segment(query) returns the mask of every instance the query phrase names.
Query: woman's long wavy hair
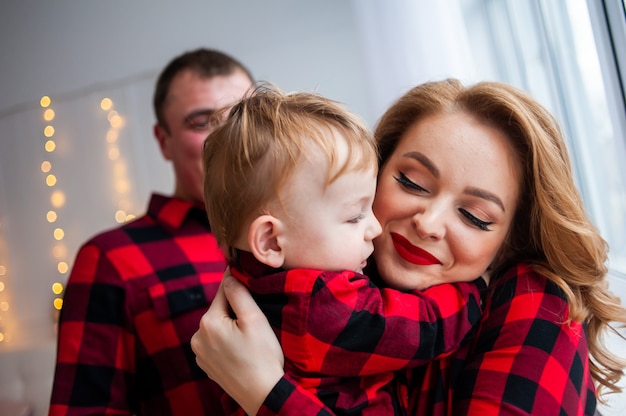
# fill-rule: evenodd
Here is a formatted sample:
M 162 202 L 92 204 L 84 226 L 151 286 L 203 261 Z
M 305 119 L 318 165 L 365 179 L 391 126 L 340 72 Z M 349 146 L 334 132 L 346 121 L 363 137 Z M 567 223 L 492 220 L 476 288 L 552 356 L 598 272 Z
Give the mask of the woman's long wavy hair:
M 535 100 L 525 93 L 511 86 L 495 82 L 482 82 L 466 88 L 458 80 L 450 79 L 444 81 L 426 83 L 415 87 L 397 101 L 381 118 L 375 132 L 379 145 L 379 162 L 381 166 L 388 160 L 403 133 L 414 123 L 430 115 L 449 112 L 462 111 L 498 129 L 508 137 L 516 150 L 521 166 L 521 195 L 511 228 L 506 240 L 491 266 L 493 279 L 513 262 L 525 262 L 558 285 L 567 297 L 570 309 L 569 319 L 586 324 L 591 361 L 590 368 L 600 394 L 604 388 L 617 392 L 622 391 L 617 384 L 624 373 L 625 362 L 607 349 L 603 342 L 606 331 L 615 331 L 611 323 L 626 324 L 626 311 L 621 305 L 619 299 L 608 290 L 606 262 L 608 247 L 585 213 L 583 202 L 575 185 L 565 141 L 558 125 L 553 116 Z

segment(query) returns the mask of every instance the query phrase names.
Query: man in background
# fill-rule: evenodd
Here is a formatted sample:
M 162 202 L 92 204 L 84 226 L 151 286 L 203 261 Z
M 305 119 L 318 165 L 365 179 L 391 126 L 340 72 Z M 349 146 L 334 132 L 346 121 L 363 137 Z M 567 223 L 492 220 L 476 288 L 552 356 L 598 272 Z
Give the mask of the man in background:
M 164 68 L 157 80 L 153 103 L 156 119 L 154 133 L 164 158 L 172 162 L 175 178 L 175 187 L 173 196 L 152 195 L 146 214 L 137 220 L 95 236 L 80 248 L 67 284 L 59 325 L 57 359 L 49 415 L 126 414 L 167 415 L 222 414 L 220 399 L 223 391 L 197 367 L 190 345 L 191 337 L 198 327 L 200 319 L 214 297 L 226 265 L 210 228 L 204 208 L 202 185 L 202 143 L 211 130 L 210 114 L 239 100 L 253 84 L 251 73 L 237 60 L 219 51 L 199 49 L 177 56 Z

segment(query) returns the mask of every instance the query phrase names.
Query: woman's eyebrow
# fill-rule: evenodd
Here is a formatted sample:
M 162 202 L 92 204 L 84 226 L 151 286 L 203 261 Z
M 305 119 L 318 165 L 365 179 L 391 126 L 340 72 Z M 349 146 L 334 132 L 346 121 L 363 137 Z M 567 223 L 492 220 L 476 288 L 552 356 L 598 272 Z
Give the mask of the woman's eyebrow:
M 503 212 L 506 212 L 504 205 L 501 199 L 496 195 L 488 191 L 477 188 L 471 187 L 466 189 L 465 189 L 464 193 L 481 198 L 494 203 L 501 208 Z
M 439 178 L 440 174 L 439 170 L 434 164 L 427 156 L 420 152 L 414 151 L 403 154 L 403 157 L 411 158 L 421 163 L 434 177 Z

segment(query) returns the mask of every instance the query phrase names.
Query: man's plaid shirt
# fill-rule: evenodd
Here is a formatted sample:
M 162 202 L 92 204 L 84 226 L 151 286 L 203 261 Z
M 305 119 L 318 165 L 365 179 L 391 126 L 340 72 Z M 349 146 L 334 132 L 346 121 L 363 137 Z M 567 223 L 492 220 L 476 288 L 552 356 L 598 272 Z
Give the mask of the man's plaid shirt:
M 130 223 L 96 236 L 81 247 L 67 285 L 60 318 L 56 370 L 49 415 L 123 415 L 132 414 L 161 415 L 222 414 L 220 400 L 223 391 L 198 368 L 190 344 L 191 337 L 198 327 L 200 318 L 214 297 L 225 268 L 225 261 L 210 231 L 205 211 L 201 207 L 182 200 L 153 195 L 146 215 Z
M 230 266 L 232 274 L 247 285 L 278 336 L 285 354 L 285 370 L 297 383 L 313 392 L 329 407 L 343 414 L 373 415 L 392 414 L 397 405 L 390 387 L 395 370 L 422 365 L 456 350 L 480 318 L 480 288 L 485 282 L 460 283 L 435 286 L 424 291 L 404 292 L 378 288 L 365 276 L 351 271 L 331 272 L 309 269 L 280 270 L 271 268 L 258 262 L 251 253 L 239 251 L 237 265 Z
M 589 353 L 583 324 L 573 322 L 566 325 L 569 309 L 565 298 L 558 286 L 524 264 L 519 264 L 509 270 L 492 283 L 478 330 L 472 341 L 464 345 L 456 352 L 430 364 L 399 373 L 394 386 L 402 406 L 402 415 L 474 415 L 478 416 L 531 415 L 593 415 L 596 407 L 595 389 L 589 369 Z M 332 411 L 326 407 L 310 392 L 298 385 L 298 381 L 287 375 L 277 383 L 257 415 L 333 415 Z

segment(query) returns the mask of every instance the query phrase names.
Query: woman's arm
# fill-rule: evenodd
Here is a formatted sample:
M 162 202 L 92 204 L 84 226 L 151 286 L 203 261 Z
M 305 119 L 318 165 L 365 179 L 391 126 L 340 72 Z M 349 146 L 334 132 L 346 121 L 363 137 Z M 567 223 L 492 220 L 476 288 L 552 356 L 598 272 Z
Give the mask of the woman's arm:
M 230 276 L 225 276 L 209 309 L 203 316 L 198 330 L 191 339 L 191 346 L 196 356 L 196 361 L 201 369 L 243 407 L 248 414 L 256 414 L 268 394 L 284 374 L 283 368 L 284 360 L 280 345 L 266 319 L 243 285 Z M 233 319 L 230 314 L 228 300 L 237 318 Z
M 245 287 L 234 278 L 226 274 L 215 298 L 209 309 L 202 318 L 198 330 L 191 339 L 191 346 L 195 354 L 198 365 L 236 401 L 240 404 L 247 414 L 278 415 L 331 415 L 330 411 L 314 396 L 283 376 L 284 357 L 280 345 L 267 320 Z M 237 318 L 233 319 L 229 310 L 229 303 Z

